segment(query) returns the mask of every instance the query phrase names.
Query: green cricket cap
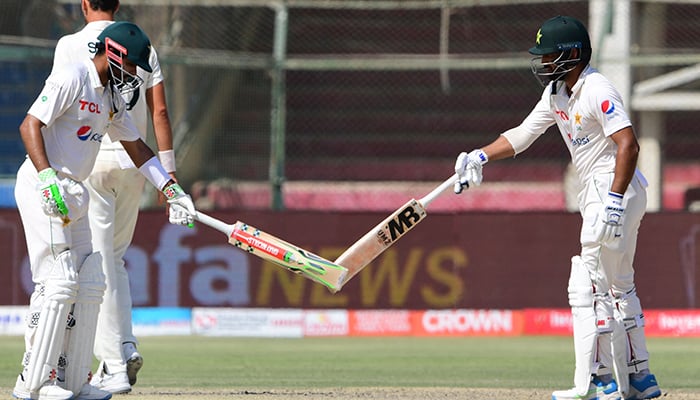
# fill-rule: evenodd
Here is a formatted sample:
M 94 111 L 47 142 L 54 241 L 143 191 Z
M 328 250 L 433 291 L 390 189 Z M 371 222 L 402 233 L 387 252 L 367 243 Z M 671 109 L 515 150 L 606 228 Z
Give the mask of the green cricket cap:
M 152 69 L 149 63 L 149 59 L 151 48 L 150 38 L 134 23 L 123 21 L 119 21 L 111 24 L 101 32 L 97 39 L 104 44 L 107 38 L 117 43 L 126 49 L 126 59 L 150 73 Z
M 537 32 L 535 46 L 529 49 L 529 53 L 536 55 L 543 55 L 556 53 L 574 48 L 585 49 L 591 49 L 590 37 L 586 28 L 583 23 L 573 17 L 563 16 L 557 16 L 546 21 Z

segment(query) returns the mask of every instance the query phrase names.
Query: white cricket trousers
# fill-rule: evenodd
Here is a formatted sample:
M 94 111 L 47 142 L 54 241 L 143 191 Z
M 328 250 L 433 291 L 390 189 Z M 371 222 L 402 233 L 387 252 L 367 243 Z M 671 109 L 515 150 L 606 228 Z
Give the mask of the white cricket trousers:
M 126 363 L 122 351 L 122 342 L 137 342 L 132 329 L 132 302 L 129 279 L 123 258 L 132 240 L 137 220 L 141 196 L 144 188 L 145 178 L 136 168 L 121 169 L 116 150 L 101 150 L 91 175 L 85 182 L 91 197 L 89 209 L 90 225 L 93 235 L 93 249 L 103 254 L 103 271 L 106 277 L 106 290 L 99 314 L 94 352 L 97 359 L 106 363 L 110 374 L 126 371 Z
M 643 321 L 642 308 L 635 289 L 633 264 L 635 255 L 639 228 L 646 209 L 647 198 L 646 185 L 636 174 L 630 183 L 623 200 L 624 211 L 622 225 L 622 235 L 617 245 L 613 247 L 604 246 L 593 242 L 595 224 L 599 218 L 603 203 L 612 184 L 613 173 L 596 175 L 585 187 L 580 202 L 583 220 L 581 232 L 581 256 L 589 271 L 596 293 L 610 293 L 622 318 L 628 321 Z M 643 326 L 628 327 L 627 334 L 631 353 L 630 366 L 649 358 Z
M 43 298 L 37 291 L 42 290 L 42 286 L 54 265 L 54 259 L 60 252 L 69 249 L 73 263 L 78 268 L 92 251 L 91 234 L 87 216 L 87 201 L 77 209 L 71 210 L 71 223 L 64 227 L 60 218 L 52 218 L 44 214 L 38 188 L 40 181 L 36 169 L 30 160 L 26 159 L 18 170 L 15 188 L 16 201 L 24 229 L 32 277 L 35 286 L 35 290 L 30 299 L 30 314 L 41 311 Z M 27 329 L 25 335 L 26 352 L 31 351 L 31 335 L 33 330 Z

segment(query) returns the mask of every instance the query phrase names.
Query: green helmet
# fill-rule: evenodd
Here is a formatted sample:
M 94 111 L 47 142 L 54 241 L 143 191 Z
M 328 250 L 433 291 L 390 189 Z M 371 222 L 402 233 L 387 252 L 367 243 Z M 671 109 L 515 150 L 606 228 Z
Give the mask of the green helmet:
M 136 25 L 132 23 L 123 21 L 113 23 L 103 30 L 98 37 L 99 45 L 103 47 L 107 56 L 111 81 L 123 95 L 134 92 L 143 84 L 143 79 L 136 74 L 131 73 L 124 67 L 124 60 L 127 60 L 150 73 L 152 69 L 149 63 L 151 48 L 150 40 L 144 32 Z
M 563 16 L 557 16 L 546 21 L 538 31 L 536 38 L 536 45 L 528 50 L 535 56 L 531 61 L 531 71 L 544 87 L 552 81 L 560 81 L 580 63 L 587 64 L 590 60 L 591 52 L 590 38 L 584 25 L 575 18 Z M 546 55 L 559 54 L 553 59 L 544 60 Z
M 574 18 L 566 16 L 557 16 L 546 21 L 538 31 L 537 33 L 535 46 L 529 49 L 529 52 L 534 55 L 543 55 L 561 52 L 575 48 L 589 50 L 591 49 L 590 37 L 584 25 L 578 20 Z
M 153 72 L 149 63 L 149 59 L 151 48 L 151 44 L 148 37 L 137 25 L 130 22 L 121 21 L 111 24 L 98 35 L 98 40 L 106 45 L 108 38 L 112 45 L 116 43 L 117 50 L 119 50 L 126 59 L 148 72 Z M 108 48 L 108 55 L 110 49 Z

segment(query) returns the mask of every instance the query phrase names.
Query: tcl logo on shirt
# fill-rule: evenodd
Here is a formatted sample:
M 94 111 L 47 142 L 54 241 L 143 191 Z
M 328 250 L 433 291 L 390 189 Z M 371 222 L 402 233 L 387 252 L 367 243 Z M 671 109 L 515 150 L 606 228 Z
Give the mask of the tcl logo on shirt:
M 100 143 L 104 135 L 97 133 L 93 133 L 91 126 L 81 126 L 76 133 L 79 140 L 84 141 L 94 141 Z
M 101 114 L 100 106 L 96 103 L 90 102 L 84 100 L 80 100 L 79 102 L 81 111 L 87 111 L 91 113 Z

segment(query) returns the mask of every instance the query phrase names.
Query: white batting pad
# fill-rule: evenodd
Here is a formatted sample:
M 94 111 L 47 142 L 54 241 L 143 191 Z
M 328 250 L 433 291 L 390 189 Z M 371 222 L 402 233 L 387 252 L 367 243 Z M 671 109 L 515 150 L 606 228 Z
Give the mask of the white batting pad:
M 629 381 L 628 360 L 629 360 L 627 335 L 623 326 L 617 319 L 614 323 L 614 328 L 611 335 L 612 347 L 612 360 L 614 368 L 615 378 L 618 384 L 618 390 L 625 396 L 629 390 Z
M 580 395 L 585 395 L 588 391 L 591 380 L 592 370 L 596 352 L 598 332 L 596 326 L 596 317 L 594 308 L 593 287 L 589 274 L 580 256 L 573 256 L 572 261 L 571 272 L 568 285 L 569 301 L 572 309 L 575 358 L 575 367 L 574 382 L 576 392 Z
M 100 253 L 92 253 L 85 260 L 78 274 L 79 290 L 73 312 L 75 323 L 73 327 L 69 327 L 66 342 L 66 353 L 68 361 L 66 367 L 65 381 L 66 389 L 72 391 L 76 396 L 87 381 L 92 368 L 93 352 L 99 308 L 103 298 L 106 287 L 101 265 L 102 258 Z
M 64 340 L 66 323 L 70 306 L 75 300 L 77 289 L 77 282 L 66 277 L 70 278 L 75 270 L 70 252 L 64 251 L 53 260 L 53 272 L 44 285 L 44 299 L 32 341 L 29 360 L 24 372 L 25 383 L 29 392 L 37 392 L 41 386 L 55 375 Z
M 649 357 L 644 330 L 645 322 L 640 301 L 636 293 L 636 289 L 633 289 L 626 293 L 616 294 L 616 308 L 625 330 L 629 348 L 631 352 L 628 356 L 628 365 L 631 372 L 638 372 L 648 368 L 648 361 Z

